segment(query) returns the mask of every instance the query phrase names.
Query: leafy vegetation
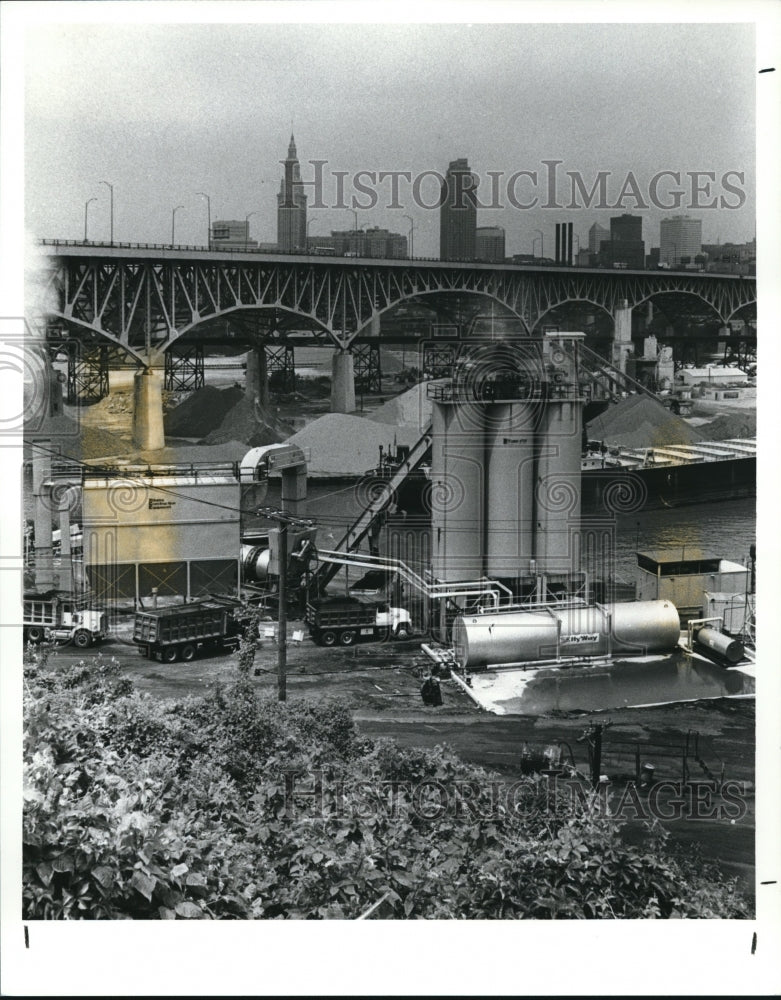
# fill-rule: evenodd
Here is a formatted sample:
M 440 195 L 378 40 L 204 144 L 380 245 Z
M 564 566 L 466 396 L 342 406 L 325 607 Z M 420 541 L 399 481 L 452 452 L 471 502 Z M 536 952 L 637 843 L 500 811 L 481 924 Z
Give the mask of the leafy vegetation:
M 526 780 L 510 800 L 506 781 L 460 761 L 446 749 L 401 749 L 389 740 L 371 741 L 359 735 L 345 706 L 294 701 L 283 704 L 258 696 L 249 677 L 250 655 L 244 655 L 234 683 L 198 698 L 161 702 L 133 691 L 116 660 L 99 657 L 65 668 L 49 669 L 45 646 L 26 652 L 24 867 L 24 918 L 105 918 L 355 918 L 370 910 L 376 918 L 435 918 L 746 917 L 734 884 L 668 852 L 661 831 L 650 831 L 641 847 L 623 842 L 620 825 L 603 810 L 565 796 L 551 804 L 543 780 Z

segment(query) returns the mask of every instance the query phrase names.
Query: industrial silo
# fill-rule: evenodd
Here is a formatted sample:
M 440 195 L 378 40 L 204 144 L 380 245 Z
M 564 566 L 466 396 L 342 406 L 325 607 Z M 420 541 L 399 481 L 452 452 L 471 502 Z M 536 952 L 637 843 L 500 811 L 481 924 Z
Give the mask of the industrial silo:
M 432 468 L 430 496 L 434 577 L 445 582 L 476 579 L 483 575 L 483 558 L 485 539 L 485 489 L 484 406 L 463 401 L 456 405 L 435 394 L 433 398 L 432 427 Z
M 486 571 L 488 576 L 501 579 L 515 579 L 529 575 L 534 554 L 535 426 L 538 416 L 538 407 L 532 403 L 499 403 L 486 407 Z
M 581 499 L 582 400 L 575 397 L 576 385 L 569 395 L 555 396 L 547 400 L 542 414 L 538 438 L 539 442 L 535 496 L 536 514 L 535 537 L 535 558 L 538 574 L 549 576 L 567 575 L 578 572 L 579 567 L 572 564 L 579 547 L 574 544 L 574 535 L 579 531 Z

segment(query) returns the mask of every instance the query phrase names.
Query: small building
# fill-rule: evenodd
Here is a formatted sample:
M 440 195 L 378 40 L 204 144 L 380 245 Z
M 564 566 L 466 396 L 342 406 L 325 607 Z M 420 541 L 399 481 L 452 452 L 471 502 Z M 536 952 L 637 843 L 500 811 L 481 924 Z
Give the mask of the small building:
M 750 572 L 749 568 L 711 553 L 706 553 L 699 547 L 690 546 L 688 554 L 685 546 L 637 553 L 636 599 L 640 601 L 663 599 L 671 601 L 677 608 L 683 623 L 692 618 L 702 617 L 704 607 L 709 606 L 706 594 L 735 595 L 745 595 L 748 589 Z
M 707 383 L 715 385 L 722 385 L 739 383 L 744 384 L 748 382 L 748 374 L 741 369 L 733 367 L 720 365 L 709 365 L 704 367 L 684 368 L 679 371 L 676 377 L 678 383 L 687 386 L 692 386 Z

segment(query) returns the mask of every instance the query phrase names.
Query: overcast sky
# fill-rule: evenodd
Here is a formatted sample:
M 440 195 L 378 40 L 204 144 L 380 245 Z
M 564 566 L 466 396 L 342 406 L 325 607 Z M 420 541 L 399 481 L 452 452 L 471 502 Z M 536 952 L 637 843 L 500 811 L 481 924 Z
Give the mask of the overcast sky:
M 335 193 L 329 171 L 445 170 L 449 161 L 463 156 L 482 180 L 491 172 L 539 171 L 537 188 L 528 179 L 516 189 L 521 200 L 546 196 L 544 160 L 561 159 L 560 171 L 579 171 L 589 189 L 600 170 L 612 171 L 607 195 L 614 202 L 630 169 L 647 201 L 649 181 L 659 170 L 715 172 L 712 195 L 738 201 L 720 182 L 727 171 L 744 173 L 742 209 L 689 210 L 689 191 L 680 210 L 703 220 L 703 241 L 743 241 L 754 236 L 754 93 L 756 74 L 753 25 L 528 25 L 187 25 L 97 24 L 29 27 L 26 42 L 26 207 L 28 228 L 37 236 L 83 239 L 85 200 L 96 197 L 89 210 L 89 238 L 109 239 L 109 192 L 102 179 L 115 185 L 115 240 L 169 242 L 173 207 L 177 206 L 176 242 L 203 243 L 207 234 L 206 202 L 196 192 L 209 193 L 213 218 L 244 219 L 249 213 L 253 239 L 276 241 L 276 198 L 292 122 L 305 179 L 314 176 L 307 160 L 327 160 L 325 200 L 332 204 Z M 621 209 L 519 210 L 503 199 L 504 211 L 481 210 L 477 224 L 505 226 L 508 253 L 530 252 L 537 227 L 544 232 L 546 254 L 552 254 L 555 222 L 572 220 L 584 246 L 591 223 L 637 208 L 629 196 Z M 408 232 L 404 213 L 415 218 L 415 254 L 438 254 L 438 212 L 413 205 L 411 187 L 402 181 L 399 210 L 386 209 L 388 182 L 378 186 L 379 206 L 358 212 L 359 222 Z M 310 212 L 312 235 L 352 227 L 352 212 L 333 208 Z M 658 219 L 677 212 L 651 209 L 643 213 L 646 246 L 658 245 Z M 569 182 L 562 172 L 560 203 L 569 202 Z M 433 186 L 422 187 L 424 198 L 433 200 Z M 668 180 L 658 189 L 665 194 L 674 184 Z M 346 180 L 347 199 L 356 192 Z

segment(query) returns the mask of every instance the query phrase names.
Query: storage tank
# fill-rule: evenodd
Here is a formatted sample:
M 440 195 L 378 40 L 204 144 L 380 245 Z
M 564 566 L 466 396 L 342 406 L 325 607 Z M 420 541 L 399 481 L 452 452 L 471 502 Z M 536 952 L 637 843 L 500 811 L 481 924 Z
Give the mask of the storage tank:
M 705 626 L 698 629 L 694 634 L 695 644 L 703 648 L 698 650 L 706 655 L 735 664 L 741 661 L 744 655 L 744 648 L 741 642 L 713 628 Z
M 532 403 L 504 403 L 486 407 L 486 574 L 495 578 L 517 578 L 530 572 L 530 562 L 534 556 L 535 423 L 538 417 L 538 408 Z
M 535 557 L 539 574 L 566 574 L 578 572 L 579 566 L 574 564 L 579 546 L 575 545 L 573 535 L 579 532 L 581 507 L 582 401 L 577 399 L 551 399 L 546 401 L 541 421 L 535 497 L 536 509 L 535 522 Z
M 434 402 L 432 409 L 432 466 L 430 494 L 433 556 L 432 567 L 434 576 L 444 582 L 474 579 L 483 575 L 483 558 L 485 538 L 485 485 L 484 408 L 481 404 L 465 403 L 454 404 Z
M 593 605 L 561 608 L 552 605 L 543 610 L 505 612 L 460 616 L 454 621 L 453 636 L 457 662 L 463 669 L 498 664 L 553 659 L 558 657 L 597 656 L 617 653 L 638 655 L 671 652 L 680 640 L 680 623 L 677 609 L 667 600 L 617 604 L 607 607 Z

